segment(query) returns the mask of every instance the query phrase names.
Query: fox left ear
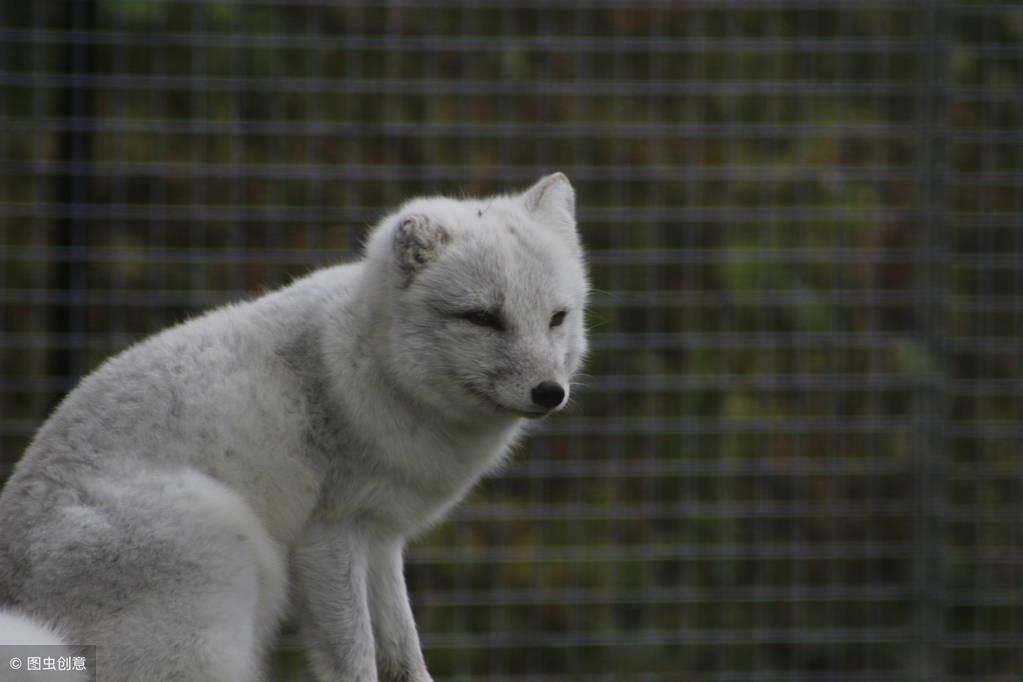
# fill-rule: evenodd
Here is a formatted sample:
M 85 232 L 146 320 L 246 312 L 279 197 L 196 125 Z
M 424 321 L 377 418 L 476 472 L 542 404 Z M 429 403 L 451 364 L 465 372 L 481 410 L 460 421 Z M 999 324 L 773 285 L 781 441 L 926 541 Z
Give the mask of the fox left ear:
M 421 214 L 403 216 L 394 229 L 393 244 L 393 251 L 399 267 L 406 279 L 406 284 L 412 280 L 415 275 L 434 259 L 450 238 L 448 231 L 440 224 Z
M 542 178 L 523 193 L 522 199 L 528 211 L 541 221 L 568 230 L 574 234 L 575 230 L 575 194 L 571 184 L 566 176 L 559 171 Z

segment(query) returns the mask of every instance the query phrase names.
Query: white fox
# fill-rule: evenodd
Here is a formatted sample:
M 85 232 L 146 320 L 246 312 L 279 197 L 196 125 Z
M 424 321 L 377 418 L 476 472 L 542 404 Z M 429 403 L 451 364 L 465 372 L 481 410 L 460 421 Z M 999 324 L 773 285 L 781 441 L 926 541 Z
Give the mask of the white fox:
M 584 314 L 589 289 L 575 224 L 574 191 L 564 174 L 544 177 L 522 194 L 472 200 L 429 198 L 412 200 L 373 229 L 361 261 L 317 271 L 281 290 L 248 302 L 227 306 L 156 335 L 106 362 L 71 392 L 40 430 L 0 496 L 0 609 L 0 644 L 15 622 L 51 627 L 71 643 L 98 645 L 99 681 L 239 681 L 259 679 L 289 594 L 318 680 L 429 682 L 403 579 L 402 551 L 406 541 L 439 520 L 484 475 L 503 460 L 527 419 L 545 416 L 566 404 L 571 380 L 586 353 Z

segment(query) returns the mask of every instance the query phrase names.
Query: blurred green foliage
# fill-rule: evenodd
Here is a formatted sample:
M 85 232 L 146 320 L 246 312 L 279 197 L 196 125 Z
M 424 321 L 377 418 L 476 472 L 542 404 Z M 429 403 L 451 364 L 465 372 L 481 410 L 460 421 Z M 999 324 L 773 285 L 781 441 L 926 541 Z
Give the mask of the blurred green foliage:
M 410 550 L 409 579 L 432 670 L 439 679 L 856 680 L 1014 679 L 1023 669 L 1023 537 L 1021 531 L 1023 216 L 1023 9 L 1017 3 L 839 2 L 365 3 L 102 0 L 91 33 L 72 30 L 71 3 L 3 3 L 0 108 L 0 341 L 0 463 L 13 464 L 39 421 L 79 376 L 131 341 L 211 305 L 286 282 L 313 266 L 351 256 L 372 220 L 408 196 L 429 192 L 480 194 L 523 186 L 544 170 L 563 169 L 574 179 L 596 292 L 591 313 L 594 349 L 576 406 L 523 447 L 516 464 L 475 493 L 456 520 L 437 529 Z M 285 646 L 276 666 L 278 679 L 303 679 L 301 653 Z M 92 98 L 93 120 L 69 118 L 65 106 L 69 87 Z M 61 154 L 73 134 L 89 143 L 88 167 L 68 167 Z M 86 45 L 96 63 L 86 74 L 68 60 L 69 44 Z M 72 208 L 59 195 L 69 177 L 88 198 Z

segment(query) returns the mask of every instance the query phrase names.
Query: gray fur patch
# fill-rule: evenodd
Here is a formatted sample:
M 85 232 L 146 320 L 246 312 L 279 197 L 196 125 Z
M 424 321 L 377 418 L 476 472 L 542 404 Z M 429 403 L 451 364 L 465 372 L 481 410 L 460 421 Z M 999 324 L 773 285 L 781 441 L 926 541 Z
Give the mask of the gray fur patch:
M 405 287 L 410 284 L 415 275 L 434 259 L 444 245 L 450 241 L 450 235 L 446 229 L 423 215 L 412 215 L 402 219 L 395 231 L 394 240 L 394 252 L 400 269 L 405 275 Z

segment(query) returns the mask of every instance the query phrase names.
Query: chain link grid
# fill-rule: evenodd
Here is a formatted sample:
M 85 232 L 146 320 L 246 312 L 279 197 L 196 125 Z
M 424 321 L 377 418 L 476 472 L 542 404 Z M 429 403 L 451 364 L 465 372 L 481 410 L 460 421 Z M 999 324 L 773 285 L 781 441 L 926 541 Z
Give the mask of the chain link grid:
M 125 345 L 211 306 L 285 283 L 315 266 L 354 256 L 367 226 L 405 197 L 432 192 L 479 194 L 523 187 L 544 171 L 565 170 L 577 188 L 594 284 L 592 356 L 572 410 L 544 424 L 500 477 L 482 485 L 455 516 L 410 549 L 408 575 L 431 669 L 439 680 L 847 681 L 1006 680 L 1023 673 L 1023 487 L 1021 483 L 1023 280 L 1023 11 L 1009 2 L 781 0 L 401 1 L 396 2 L 73 0 L 63 3 L 0 2 L 0 460 L 7 473 L 42 419 L 82 375 Z M 295 637 L 286 630 L 275 667 L 277 679 L 305 679 Z

